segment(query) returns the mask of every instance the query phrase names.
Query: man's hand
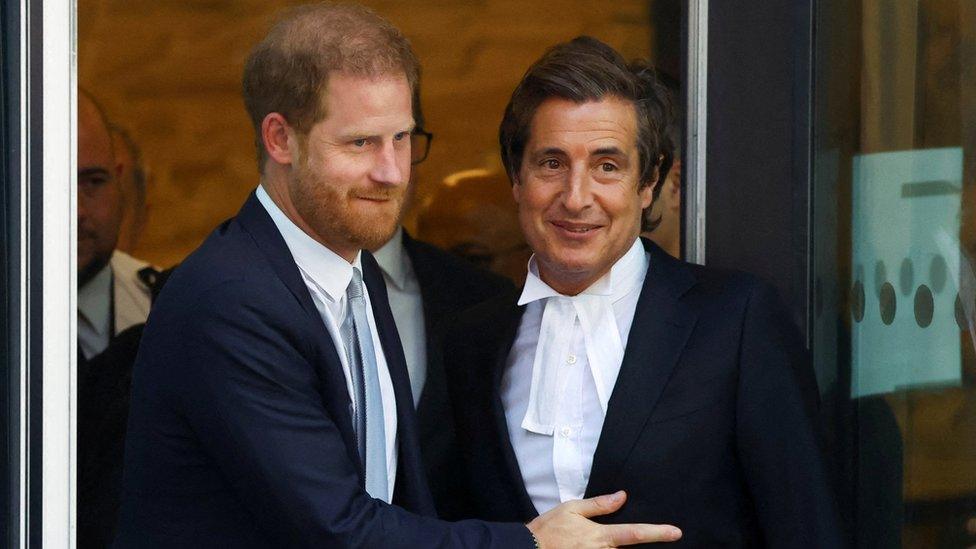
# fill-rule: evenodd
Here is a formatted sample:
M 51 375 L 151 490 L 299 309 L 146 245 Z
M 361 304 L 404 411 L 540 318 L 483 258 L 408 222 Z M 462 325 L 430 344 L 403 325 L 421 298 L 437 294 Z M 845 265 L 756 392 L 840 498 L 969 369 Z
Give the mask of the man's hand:
M 535 537 L 542 549 L 576 548 L 581 549 L 603 549 L 645 543 L 677 541 L 681 536 L 681 530 L 671 525 L 637 524 L 624 524 L 604 525 L 593 522 L 588 517 L 610 514 L 620 508 L 626 500 L 625 492 L 619 491 L 613 494 L 600 496 L 588 499 L 565 502 L 531 521 L 527 526 Z

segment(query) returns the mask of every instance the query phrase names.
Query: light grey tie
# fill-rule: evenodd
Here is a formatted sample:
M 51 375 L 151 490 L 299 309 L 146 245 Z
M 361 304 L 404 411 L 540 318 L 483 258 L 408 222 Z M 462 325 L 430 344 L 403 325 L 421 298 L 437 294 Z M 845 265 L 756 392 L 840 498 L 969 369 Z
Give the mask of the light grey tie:
M 340 330 L 341 332 L 353 382 L 354 422 L 360 457 L 364 465 L 366 490 L 369 495 L 377 499 L 388 500 L 388 478 L 387 474 L 384 414 L 379 382 L 377 362 L 367 316 L 362 277 L 359 269 L 354 268 L 352 278 L 346 291 L 348 310 Z

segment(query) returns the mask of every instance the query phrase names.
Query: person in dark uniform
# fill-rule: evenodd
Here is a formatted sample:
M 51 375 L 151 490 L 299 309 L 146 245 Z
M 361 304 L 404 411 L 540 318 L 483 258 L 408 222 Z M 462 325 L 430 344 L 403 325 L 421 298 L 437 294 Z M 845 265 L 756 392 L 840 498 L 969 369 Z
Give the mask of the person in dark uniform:
M 78 100 L 78 374 L 78 430 L 77 479 L 78 547 L 107 547 L 113 538 L 118 509 L 125 430 L 127 421 L 132 366 L 151 303 L 161 281 L 160 273 L 149 264 L 116 249 L 122 215 L 121 167 L 116 160 L 105 114 L 87 92 L 80 90 Z

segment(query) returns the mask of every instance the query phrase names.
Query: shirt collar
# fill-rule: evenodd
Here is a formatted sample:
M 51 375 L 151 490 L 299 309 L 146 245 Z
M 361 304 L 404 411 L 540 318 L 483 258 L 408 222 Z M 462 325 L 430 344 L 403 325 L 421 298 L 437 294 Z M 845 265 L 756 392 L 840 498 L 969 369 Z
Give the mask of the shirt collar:
M 78 310 L 81 315 L 99 335 L 107 335 L 110 329 L 112 271 L 111 264 L 107 263 L 98 273 L 83 286 L 78 289 L 77 300 Z
M 257 198 L 268 212 L 280 232 L 298 267 L 308 277 L 322 290 L 331 301 L 337 301 L 343 297 L 352 278 L 353 268 L 358 268 L 361 272 L 361 251 L 357 253 L 355 260 L 352 264 L 307 234 L 286 216 L 260 184 L 256 191 Z
M 587 288 L 579 295 L 601 295 L 610 297 L 612 302 L 616 302 L 642 285 L 648 268 L 649 259 L 639 238 L 636 238 L 629 250 L 619 259 L 615 262 L 610 271 Z M 537 259 L 534 253 L 529 261 L 526 281 L 518 302 L 519 306 L 538 300 L 562 295 L 542 280 L 539 274 Z
M 406 284 L 409 269 L 407 263 L 408 257 L 402 244 L 403 240 L 403 228 L 399 226 L 391 238 L 380 248 L 372 253 L 384 275 L 397 289 L 403 290 Z

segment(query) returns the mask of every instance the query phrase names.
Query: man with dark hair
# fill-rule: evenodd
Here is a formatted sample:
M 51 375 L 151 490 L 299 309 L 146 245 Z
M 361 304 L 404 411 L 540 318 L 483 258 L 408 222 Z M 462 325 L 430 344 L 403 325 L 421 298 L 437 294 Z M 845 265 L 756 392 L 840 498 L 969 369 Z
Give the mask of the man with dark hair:
M 660 84 L 629 67 L 615 50 L 593 38 L 582 37 L 552 48 L 528 70 L 513 94 L 501 125 L 500 143 L 523 230 L 534 253 L 520 298 L 496 300 L 470 310 L 447 336 L 445 354 L 460 448 L 465 460 L 471 516 L 489 520 L 527 520 L 568 500 L 619 489 L 628 490 L 628 503 L 605 521 L 663 521 L 683 528 L 681 544 L 697 547 L 833 547 L 843 545 L 834 503 L 830 495 L 814 418 L 817 395 L 812 369 L 802 359 L 798 339 L 773 290 L 751 276 L 685 264 L 639 236 L 642 211 L 652 203 L 655 182 L 667 175 L 669 154 L 662 154 L 664 121 L 649 99 Z
M 245 103 L 254 125 L 259 150 L 260 184 L 235 217 L 221 225 L 170 277 L 148 322 L 134 372 L 118 547 L 501 547 L 563 546 L 602 547 L 678 538 L 674 527 L 649 525 L 603 526 L 584 518 L 616 511 L 624 501 L 622 493 L 568 503 L 528 523 L 444 522 L 436 520 L 420 457 L 410 383 L 380 269 L 368 251 L 388 240 L 400 217 L 410 168 L 411 100 L 419 68 L 408 41 L 392 25 L 369 10 L 353 5 L 315 4 L 294 9 L 257 45 L 246 62 L 243 81 Z

